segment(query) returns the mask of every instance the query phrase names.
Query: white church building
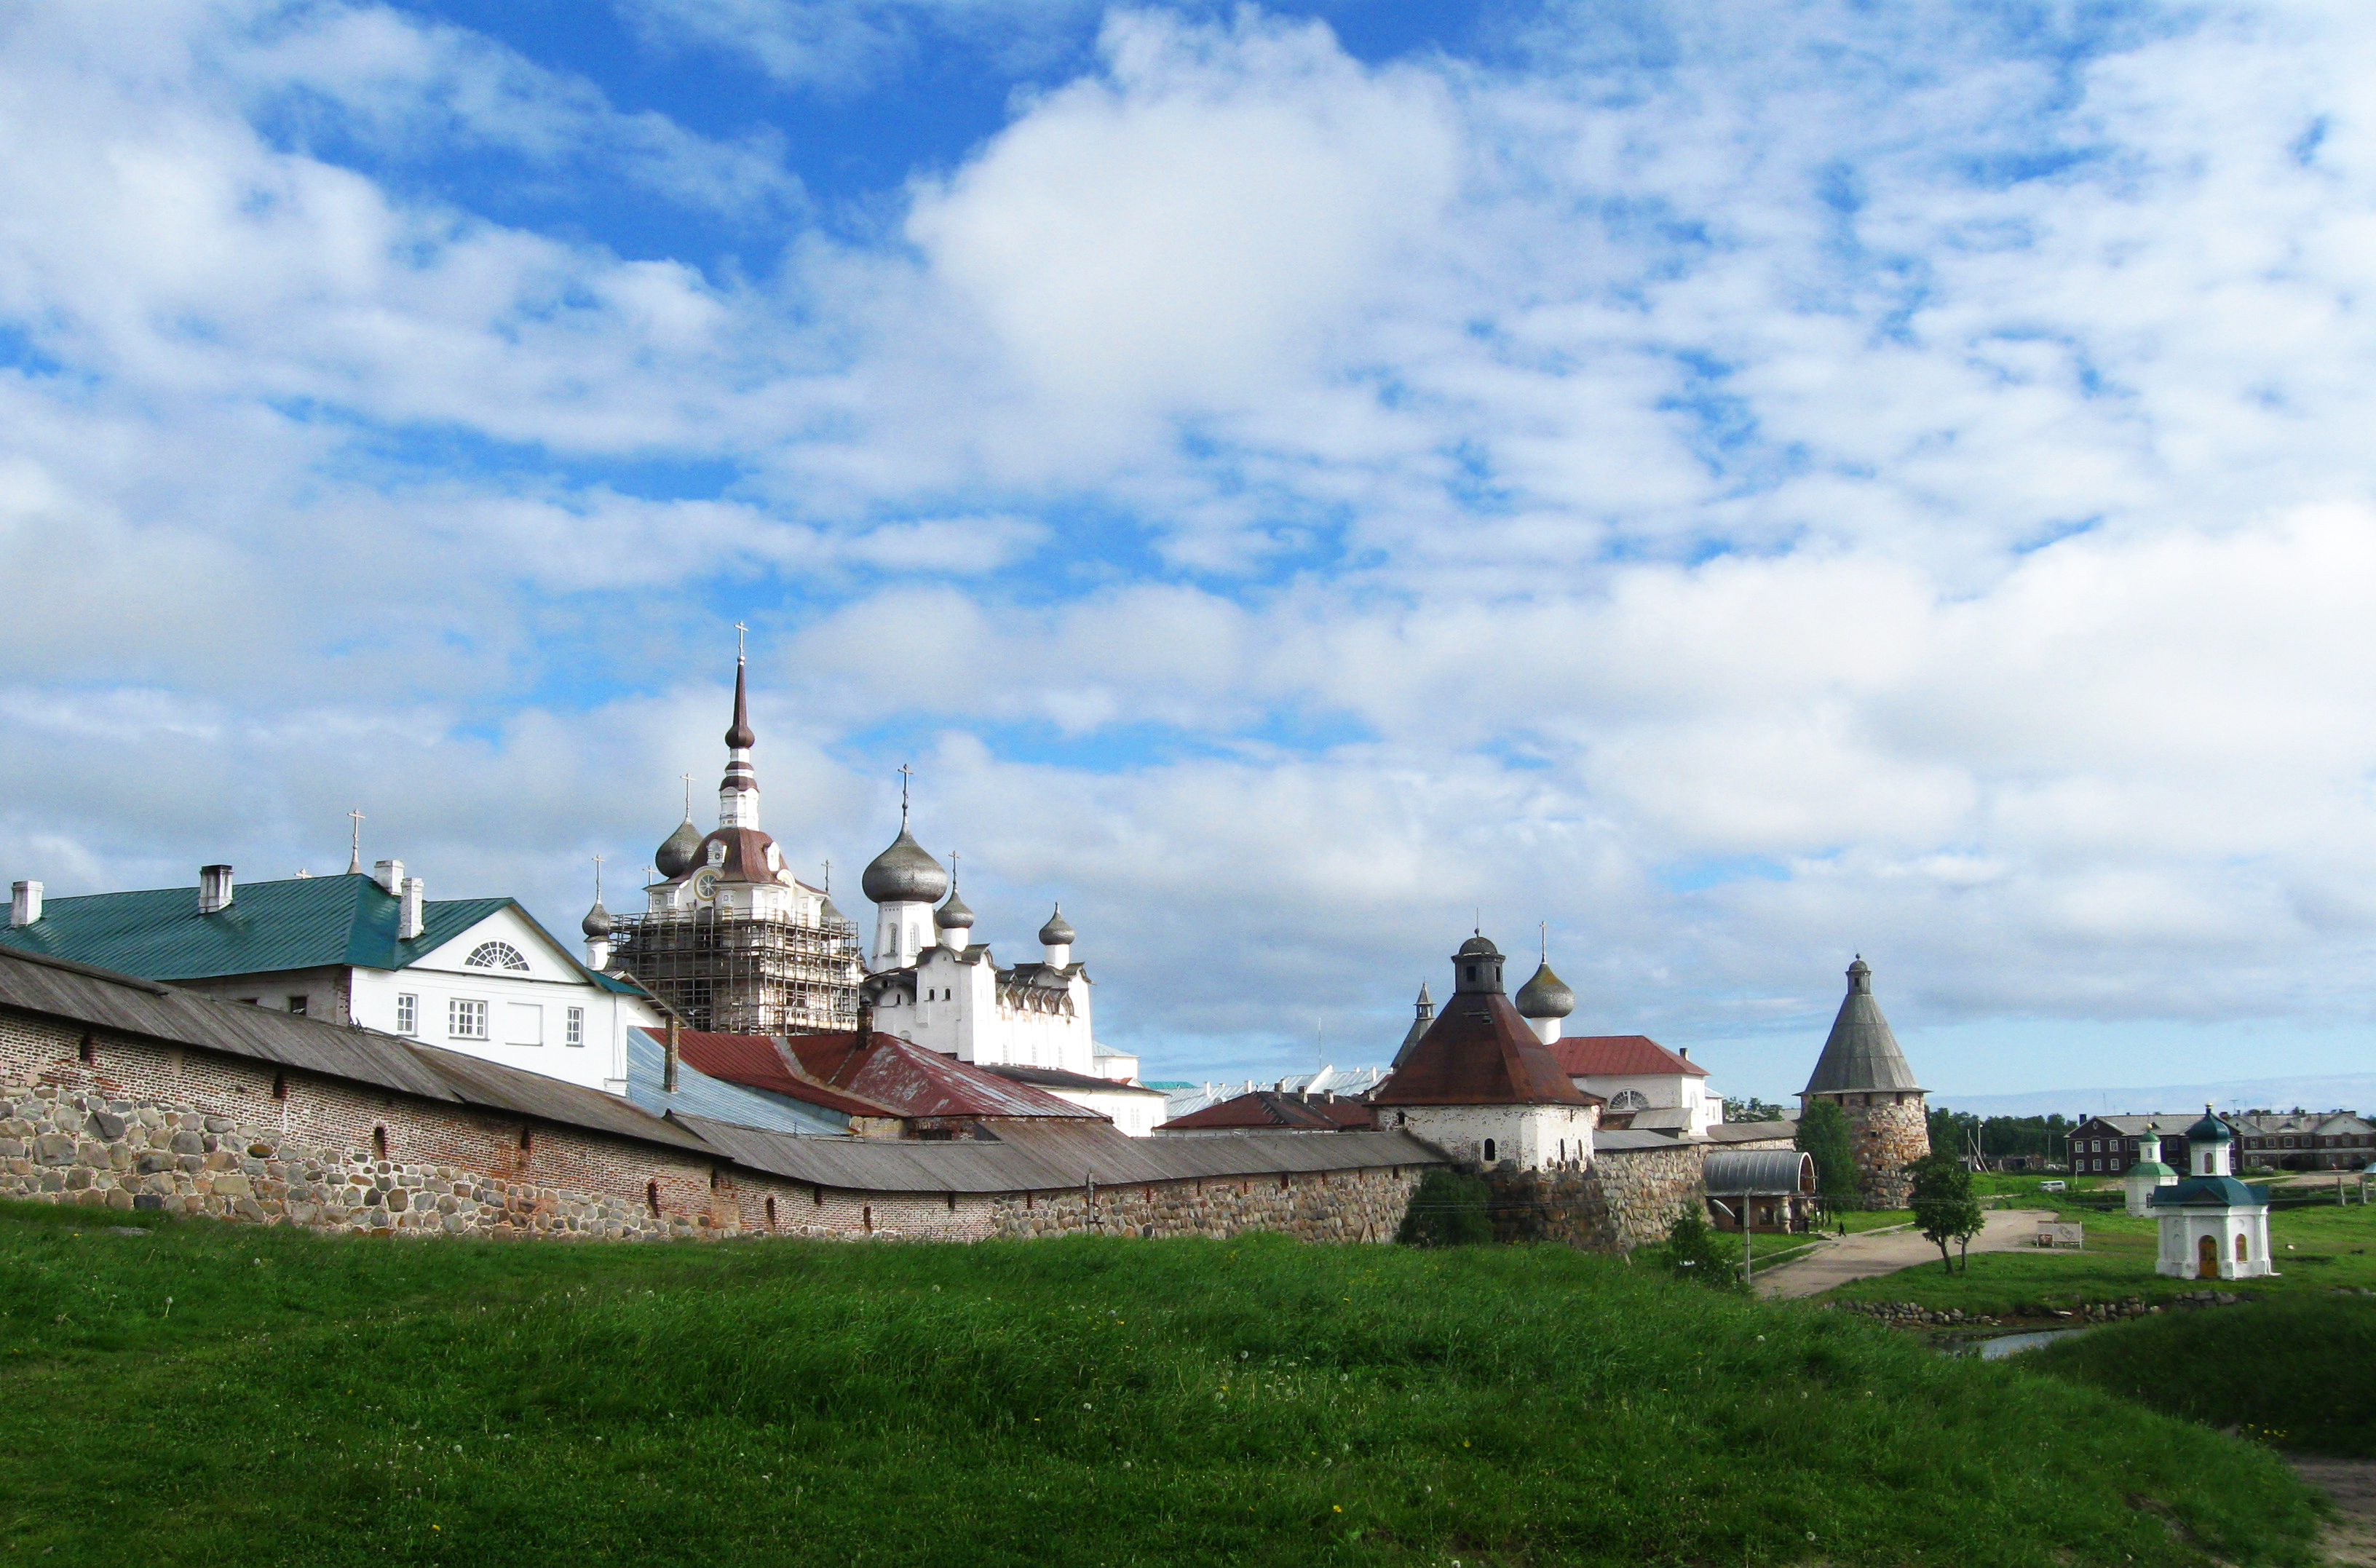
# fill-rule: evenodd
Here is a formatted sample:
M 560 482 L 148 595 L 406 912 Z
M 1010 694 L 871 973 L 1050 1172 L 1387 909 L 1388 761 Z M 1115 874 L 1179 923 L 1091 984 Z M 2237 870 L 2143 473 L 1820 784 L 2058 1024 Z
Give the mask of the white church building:
M 2148 1204 L 2160 1227 L 2156 1272 L 2167 1277 L 2199 1279 L 2255 1277 L 2275 1274 L 2268 1238 L 2269 1190 L 2238 1181 L 2232 1173 L 2233 1131 L 2206 1105 L 2204 1117 L 2187 1131 L 2190 1172 L 2184 1179 L 2153 1189 Z

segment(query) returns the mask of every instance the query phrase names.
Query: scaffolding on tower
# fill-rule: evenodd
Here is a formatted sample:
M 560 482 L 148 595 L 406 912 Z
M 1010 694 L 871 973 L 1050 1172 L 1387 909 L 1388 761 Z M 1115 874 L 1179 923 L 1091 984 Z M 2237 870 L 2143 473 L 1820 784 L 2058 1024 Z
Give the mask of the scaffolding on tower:
M 712 907 L 683 911 L 656 911 L 618 917 L 612 969 L 645 987 L 695 1029 L 731 1033 L 779 1034 L 805 1029 L 842 1029 L 855 1027 L 861 967 L 856 928 L 847 922 L 805 924 L 788 918 L 735 911 L 722 916 Z

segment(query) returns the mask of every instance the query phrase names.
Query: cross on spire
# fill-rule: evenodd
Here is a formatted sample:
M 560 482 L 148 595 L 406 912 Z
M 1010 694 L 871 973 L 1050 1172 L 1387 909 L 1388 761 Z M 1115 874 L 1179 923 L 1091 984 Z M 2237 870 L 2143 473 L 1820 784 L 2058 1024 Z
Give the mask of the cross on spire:
M 684 786 L 684 809 L 685 820 L 690 821 L 692 817 L 691 803 L 692 788 L 694 776 L 689 773 L 680 775 Z
M 601 899 L 601 869 L 604 860 L 602 854 L 597 853 L 592 856 L 595 876 L 595 902 L 600 905 Z
M 350 861 L 348 874 L 360 874 L 362 870 L 360 860 L 360 829 L 364 814 L 358 809 L 348 813 L 352 825 Z
M 950 863 L 950 885 L 952 895 L 956 892 L 957 885 L 957 863 L 960 856 L 955 851 L 951 851 L 948 857 Z
M 906 830 L 909 825 L 909 788 L 912 773 L 911 766 L 903 763 L 897 770 L 902 778 L 902 830 Z
M 831 859 L 826 859 L 823 863 L 823 871 L 824 880 L 822 891 L 829 895 L 832 866 Z
M 1539 921 L 1538 926 L 1538 936 L 1540 944 L 1540 961 L 1547 966 L 1547 921 Z
M 738 636 L 738 665 L 745 660 L 744 638 L 748 629 L 745 624 L 737 621 L 733 627 Z

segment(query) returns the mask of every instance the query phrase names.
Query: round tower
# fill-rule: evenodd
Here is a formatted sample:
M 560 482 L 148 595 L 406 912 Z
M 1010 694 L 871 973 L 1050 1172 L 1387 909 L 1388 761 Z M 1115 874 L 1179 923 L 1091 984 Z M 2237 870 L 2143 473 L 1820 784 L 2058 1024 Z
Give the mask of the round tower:
M 1800 1095 L 1802 1111 L 1819 1099 L 1839 1104 L 1852 1129 L 1859 1184 L 1867 1202 L 1876 1208 L 1900 1208 L 1909 1203 L 1911 1182 L 1904 1168 L 1930 1153 L 1925 1090 L 1919 1085 L 1873 996 L 1871 968 L 1859 955 L 1847 971 L 1847 990 L 1812 1076 Z

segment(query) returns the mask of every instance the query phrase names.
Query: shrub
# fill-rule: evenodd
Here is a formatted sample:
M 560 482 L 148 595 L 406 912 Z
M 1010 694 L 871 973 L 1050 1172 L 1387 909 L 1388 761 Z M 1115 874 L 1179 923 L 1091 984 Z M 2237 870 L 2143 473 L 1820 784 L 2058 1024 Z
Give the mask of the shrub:
M 1696 1203 L 1679 1213 L 1669 1228 L 1666 1245 L 1665 1266 L 1670 1274 L 1717 1289 L 1744 1291 L 1749 1289 L 1730 1253 Z
M 1415 1191 L 1396 1239 L 1401 1244 L 1426 1247 L 1444 1247 L 1490 1244 L 1493 1239 L 1489 1209 L 1491 1188 L 1481 1177 L 1440 1168 L 1429 1171 Z

